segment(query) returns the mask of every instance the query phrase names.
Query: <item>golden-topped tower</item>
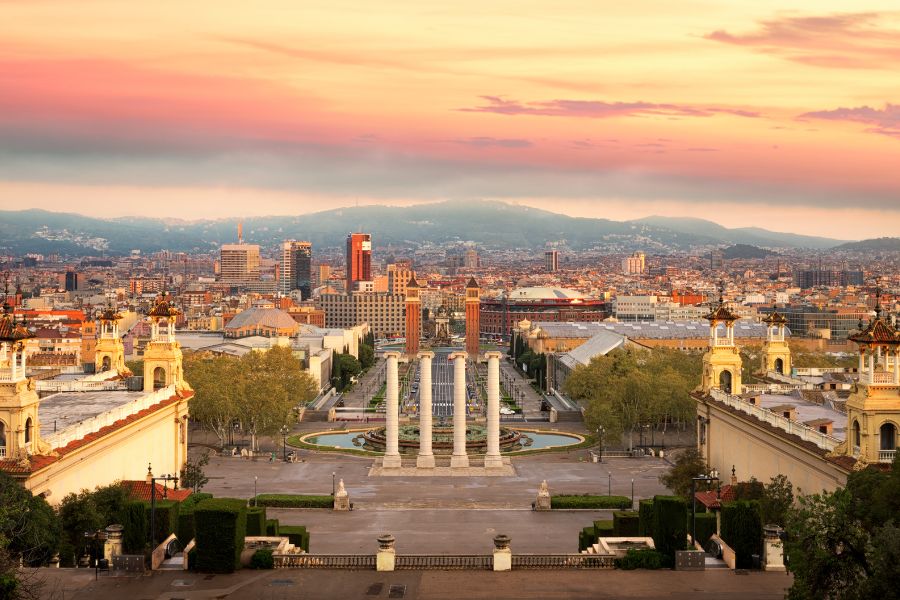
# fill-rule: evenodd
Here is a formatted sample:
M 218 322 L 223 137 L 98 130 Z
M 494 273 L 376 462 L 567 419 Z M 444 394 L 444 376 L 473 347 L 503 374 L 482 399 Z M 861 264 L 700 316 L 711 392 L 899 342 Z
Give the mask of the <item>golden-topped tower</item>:
M 124 346 L 120 334 L 118 324 L 122 317 L 115 309 L 110 300 L 105 309 L 98 315 L 99 329 L 99 334 L 95 350 L 95 372 L 116 371 L 121 377 L 131 374 L 125 365 L 124 352 Z
M 729 394 L 740 394 L 742 389 L 741 379 L 742 361 L 734 341 L 734 322 L 739 319 L 724 303 L 724 284 L 720 288 L 720 295 L 718 303 L 705 317 L 710 323 L 709 348 L 702 358 L 703 370 L 701 388 L 704 393 L 708 393 L 712 389 L 717 388 Z M 719 336 L 719 324 L 724 325 L 724 337 Z
M 174 384 L 178 390 L 190 388 L 183 378 L 182 363 L 182 352 L 179 344 L 175 338 L 175 321 L 180 312 L 169 299 L 168 293 L 164 292 L 157 298 L 155 305 L 148 315 L 151 322 L 151 338 L 144 351 L 144 392 L 150 392 Z
M 900 428 L 900 332 L 883 317 L 880 302 L 880 289 L 876 293 L 875 317 L 848 338 L 859 347 L 859 374 L 857 386 L 848 399 L 846 404 L 848 419 L 847 440 L 844 453 L 857 459 L 857 467 L 861 468 L 870 463 L 892 463 L 895 456 Z
M 779 374 L 791 374 L 792 370 L 791 353 L 790 348 L 785 338 L 785 331 L 787 319 L 775 310 L 762 321 L 767 324 L 767 336 L 762 349 L 762 373 L 775 372 Z

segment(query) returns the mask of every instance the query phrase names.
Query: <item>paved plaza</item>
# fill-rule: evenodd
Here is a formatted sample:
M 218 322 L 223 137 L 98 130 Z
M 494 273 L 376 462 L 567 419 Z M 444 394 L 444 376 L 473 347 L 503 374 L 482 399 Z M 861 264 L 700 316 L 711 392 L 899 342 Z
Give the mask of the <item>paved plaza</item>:
M 269 514 L 284 523 L 308 526 L 311 533 L 312 551 L 333 553 L 374 551 L 376 536 L 388 531 L 396 537 L 399 551 L 415 553 L 489 552 L 494 534 L 507 533 L 522 552 L 576 552 L 578 531 L 598 518 L 610 518 L 610 511 L 568 511 L 534 512 L 530 509 L 541 481 L 547 480 L 552 493 L 631 495 L 633 479 L 635 500 L 667 492 L 657 478 L 671 466 L 658 458 L 608 458 L 601 464 L 590 462 L 588 452 L 584 450 L 512 458 L 517 475 L 508 477 L 370 477 L 373 458 L 301 451 L 302 463 L 258 461 L 228 457 L 213 457 L 206 471 L 211 478 L 204 490 L 225 497 L 252 498 L 255 485 L 258 493 L 331 494 L 332 482 L 343 479 L 355 509 L 348 514 L 323 510 L 269 509 Z

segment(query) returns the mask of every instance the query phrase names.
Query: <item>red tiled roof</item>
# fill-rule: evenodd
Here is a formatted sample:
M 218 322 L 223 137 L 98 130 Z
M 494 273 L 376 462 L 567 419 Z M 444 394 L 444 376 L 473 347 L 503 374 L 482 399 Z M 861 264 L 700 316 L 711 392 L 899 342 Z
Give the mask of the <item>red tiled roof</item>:
M 30 457 L 30 466 L 22 467 L 17 459 L 11 458 L 0 460 L 0 470 L 15 475 L 28 475 L 44 468 L 59 460 L 64 456 L 81 448 L 132 423 L 161 409 L 193 396 L 193 391 L 178 392 L 169 398 L 98 430 L 70 443 L 64 447 L 55 450 L 55 455 L 34 455 Z
M 712 490 L 695 492 L 695 496 L 696 500 L 704 505 L 708 509 L 717 509 L 721 507 L 721 503 L 731 501 L 735 499 L 735 491 L 733 486 L 729 484 L 722 487 L 720 491 Z
M 151 501 L 151 488 L 150 484 L 143 480 L 125 480 L 120 483 L 127 488 L 131 499 L 136 500 Z M 192 490 L 188 489 L 170 489 L 166 490 L 164 485 L 158 482 L 154 484 L 156 489 L 155 495 L 157 500 L 162 500 L 165 494 L 165 499 L 177 501 L 183 501 L 192 494 Z

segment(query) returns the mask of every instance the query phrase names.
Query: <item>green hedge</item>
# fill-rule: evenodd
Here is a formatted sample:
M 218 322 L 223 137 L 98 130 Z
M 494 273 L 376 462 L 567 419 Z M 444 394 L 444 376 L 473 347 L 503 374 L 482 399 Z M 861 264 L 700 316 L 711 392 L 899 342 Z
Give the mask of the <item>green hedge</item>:
M 646 499 L 639 502 L 639 536 L 644 537 L 653 537 L 653 499 Z
M 685 549 L 687 532 L 687 504 L 684 498 L 676 496 L 655 496 L 653 500 L 653 538 L 656 549 L 666 555 L 673 558 L 676 551 Z
M 594 526 L 583 528 L 579 533 L 579 552 L 580 552 L 592 546 L 596 541 L 596 536 Z
M 716 533 L 716 517 L 715 513 L 709 512 L 707 513 L 698 513 L 696 516 L 696 531 L 697 541 L 705 548 L 708 541 L 712 535 Z
M 666 555 L 658 551 L 651 549 L 629 549 L 624 557 L 615 559 L 615 567 L 623 570 L 646 569 L 654 570 L 671 566 L 671 559 Z
M 218 573 L 230 573 L 240 568 L 240 555 L 244 545 L 246 522 L 246 504 L 245 500 L 222 498 L 204 499 L 194 507 L 194 519 L 198 552 L 196 562 L 198 571 Z
M 251 507 L 247 509 L 247 513 L 246 536 L 261 536 L 266 535 L 266 507 L 262 506 L 263 507 Z
M 302 548 L 305 552 L 309 552 L 310 540 L 310 535 L 305 526 L 282 526 L 279 527 L 279 535 L 283 537 L 288 537 L 289 540 L 294 546 Z
M 267 519 L 265 523 L 266 527 L 266 536 L 279 536 L 279 523 L 278 519 Z
M 180 504 L 179 502 L 170 500 L 157 500 L 155 503 L 155 516 L 153 521 L 156 529 L 154 539 L 156 544 L 161 544 L 171 533 L 176 533 L 178 529 Z M 147 518 L 148 526 L 151 521 L 151 507 L 150 503 L 146 503 Z
M 598 537 L 613 537 L 613 522 L 610 520 L 599 520 L 593 522 L 594 533 L 596 542 Z
M 274 569 L 274 563 L 273 552 L 271 548 L 260 548 L 251 556 L 250 565 L 249 565 L 251 569 Z
M 635 537 L 639 535 L 639 513 L 636 511 L 617 511 L 613 513 L 613 537 Z
M 141 501 L 129 501 L 124 504 L 121 510 L 120 520 L 123 527 L 123 551 L 128 554 L 143 554 L 149 542 L 149 526 L 147 512 L 148 503 Z
M 333 508 L 333 496 L 307 495 L 275 494 L 262 494 L 256 497 L 256 504 L 259 506 L 285 508 Z
M 721 529 L 722 539 L 735 551 L 737 568 L 752 568 L 752 554 L 762 555 L 763 535 L 759 505 L 759 501 L 753 501 L 736 501 L 724 503 L 722 509 L 722 522 Z
M 583 495 L 556 495 L 551 498 L 551 509 L 630 509 L 632 505 L 631 498 L 623 496 L 614 496 L 592 495 L 585 494 Z
M 213 495 L 208 493 L 194 493 L 181 502 L 178 518 L 178 525 L 176 534 L 183 547 L 186 546 L 195 536 L 195 531 L 193 513 L 195 507 L 199 502 L 213 497 Z

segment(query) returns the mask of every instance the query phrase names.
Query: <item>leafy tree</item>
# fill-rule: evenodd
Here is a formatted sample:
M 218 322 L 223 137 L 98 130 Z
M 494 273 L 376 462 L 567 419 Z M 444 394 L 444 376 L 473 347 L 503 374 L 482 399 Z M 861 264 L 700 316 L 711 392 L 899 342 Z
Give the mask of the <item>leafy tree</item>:
M 205 452 L 195 460 L 188 459 L 185 464 L 180 473 L 180 483 L 183 489 L 192 489 L 194 493 L 198 492 L 209 482 L 209 478 L 205 475 L 204 468 L 209 462 L 209 453 Z
M 331 382 L 333 387 L 340 391 L 342 390 L 342 362 L 340 359 L 341 354 L 334 351 L 332 351 L 332 365 Z
M 361 344 L 359 347 L 359 361 L 363 370 L 366 370 L 374 364 L 375 358 L 374 347 L 367 344 Z
M 0 549 L 8 553 L 10 560 L 21 558 L 24 564 L 35 567 L 45 565 L 57 551 L 60 540 L 59 519 L 43 497 L 33 495 L 20 484 L 7 474 L 0 470 Z
M 792 600 L 833 599 L 898 598 L 896 583 L 900 578 L 900 540 L 897 519 L 900 514 L 900 496 L 897 492 L 900 481 L 900 461 L 896 460 L 889 472 L 868 469 L 851 473 L 846 487 L 834 491 L 799 497 L 797 505 L 788 509 L 786 521 L 787 538 L 785 545 L 788 568 L 795 578 L 787 597 Z
M 675 460 L 675 464 L 670 470 L 659 477 L 659 481 L 677 495 L 682 497 L 691 502 L 692 479 L 707 472 L 707 466 L 703 457 L 696 448 L 691 447 L 679 454 Z M 695 487 L 698 491 L 704 489 L 701 487 Z
M 784 527 L 786 523 L 786 519 L 788 511 L 794 503 L 793 486 L 784 474 L 780 474 L 771 479 L 770 483 L 765 485 L 764 495 L 760 500 L 760 510 L 763 524 L 775 524 Z
M 189 408 L 191 418 L 197 420 L 206 429 L 213 432 L 219 440 L 220 447 L 224 447 L 238 414 L 241 375 L 240 362 L 235 358 L 224 356 L 209 357 L 195 352 L 185 356 L 183 363 L 184 367 L 185 379 L 190 382 L 194 390 L 194 396 L 191 400 Z
M 362 370 L 362 366 L 359 360 L 348 353 L 344 353 L 337 355 L 337 357 L 340 364 L 340 371 L 341 385 L 339 389 L 342 391 L 348 388 L 351 382 L 351 378 L 360 374 Z

